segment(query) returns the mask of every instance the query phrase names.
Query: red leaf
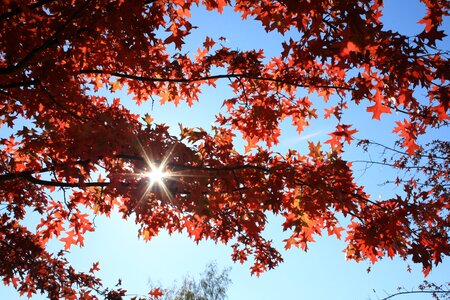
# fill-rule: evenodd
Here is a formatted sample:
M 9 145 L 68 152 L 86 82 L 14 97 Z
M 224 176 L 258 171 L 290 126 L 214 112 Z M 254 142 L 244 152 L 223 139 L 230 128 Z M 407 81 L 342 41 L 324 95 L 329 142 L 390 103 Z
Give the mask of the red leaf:
M 209 50 L 215 45 L 215 41 L 211 38 L 210 37 L 206 37 L 206 39 L 204 43 L 203 44 L 204 47 L 208 50 Z
M 91 273 L 95 273 L 93 272 L 98 271 L 100 270 L 99 266 L 99 262 L 95 262 L 92 267 L 91 267 L 89 271 Z
M 361 51 L 357 45 L 351 41 L 348 41 L 345 47 L 341 52 L 341 56 L 344 57 L 346 57 L 350 55 L 350 53 L 355 52 L 361 52 Z
M 156 288 L 152 290 L 149 293 L 149 295 L 155 298 L 156 299 L 157 299 L 163 296 L 164 295 L 162 291 L 161 292 L 160 288 Z
M 433 20 L 428 16 L 427 16 L 423 18 L 419 21 L 418 20 L 418 24 L 425 24 L 425 30 L 426 32 L 430 32 L 433 27 Z
M 64 248 L 65 250 L 69 250 L 71 246 L 72 245 L 76 245 L 77 243 L 77 239 L 74 237 L 77 237 L 77 235 L 74 230 L 67 232 L 66 231 L 67 237 L 62 238 L 59 240 L 65 243 Z
M 391 109 L 383 104 L 383 99 L 382 95 L 380 91 L 377 91 L 373 99 L 375 102 L 376 103 L 372 106 L 367 107 L 367 112 L 372 112 L 373 114 L 372 119 L 375 119 L 380 120 L 380 115 L 383 113 L 391 113 Z
M 258 144 L 259 140 L 257 137 L 252 137 L 254 138 L 248 138 L 247 140 L 247 144 L 244 148 L 244 152 L 247 153 L 251 152 L 250 151 L 256 147 L 257 147 L 257 142 Z

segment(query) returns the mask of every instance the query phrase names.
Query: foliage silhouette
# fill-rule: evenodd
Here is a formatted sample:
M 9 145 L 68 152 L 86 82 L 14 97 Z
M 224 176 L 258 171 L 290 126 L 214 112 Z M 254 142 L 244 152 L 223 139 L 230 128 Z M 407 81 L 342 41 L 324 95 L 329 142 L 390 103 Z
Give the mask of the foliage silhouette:
M 384 28 L 381 19 L 383 0 L 252 1 L 246 0 L 161 1 L 53 0 L 0 2 L 0 123 L 3 129 L 10 126 L 13 134 L 0 140 L 0 197 L 2 214 L 0 218 L 0 274 L 5 284 L 11 284 L 22 294 L 46 293 L 49 298 L 121 298 L 127 293 L 124 289 L 107 290 L 95 275 L 98 265 L 94 264 L 89 273 L 77 272 L 66 259 L 65 252 L 73 246 L 84 246 L 84 233 L 94 230 L 93 216 L 119 210 L 125 218 L 133 217 L 140 226 L 139 234 L 148 241 L 160 231 L 185 232 L 196 241 L 207 239 L 231 244 L 233 261 L 253 260 L 252 273 L 257 275 L 282 263 L 282 256 L 262 234 L 269 214 L 277 214 L 286 219 L 282 228 L 291 234 L 285 241 L 286 248 L 297 247 L 307 250 L 315 235 L 325 232 L 338 238 L 344 233 L 347 259 L 376 261 L 385 256 L 408 258 L 422 265 L 425 275 L 449 253 L 449 180 L 450 144 L 443 133 L 441 139 L 423 142 L 429 131 L 444 133 L 449 123 L 449 72 L 448 53 L 439 46 L 445 35 L 441 28 L 443 16 L 449 16 L 449 3 L 444 0 L 421 0 L 428 10 L 419 23 L 424 25 L 423 31 L 412 38 Z M 351 107 L 363 107 L 375 123 L 394 111 L 401 116 L 393 129 L 398 138 L 397 145 L 382 145 L 363 136 L 357 141 L 364 151 L 380 146 L 386 153 L 386 159 L 378 162 L 401 172 L 402 176 L 386 179 L 404 189 L 403 194 L 388 199 L 373 199 L 354 179 L 351 162 L 345 160 L 342 154 L 347 144 L 353 144 L 358 129 L 343 118 Z M 195 27 L 189 22 L 190 9 L 197 4 L 219 12 L 232 4 L 236 12 L 259 21 L 266 31 L 282 34 L 297 33 L 282 43 L 279 56 L 265 58 L 263 50 L 236 51 L 221 44 L 221 39 L 207 38 L 192 58 L 184 49 L 184 39 Z M 201 89 L 226 79 L 235 96 L 222 101 L 227 112 L 217 113 L 215 126 L 210 130 L 180 126 L 180 136 L 173 136 L 165 124 L 155 124 L 150 115 L 136 116 L 124 107 L 125 101 L 117 98 L 110 103 L 101 91 L 126 89 L 138 105 L 153 98 L 163 103 L 198 105 Z M 281 121 L 289 118 L 300 135 L 320 114 L 335 121 L 335 127 L 325 145 L 309 142 L 309 153 L 290 150 L 284 155 L 273 149 L 279 141 Z M 23 225 L 31 211 L 41 215 L 42 220 L 36 229 Z M 64 242 L 64 251 L 50 253 L 46 246 L 51 238 Z M 236 150 L 236 132 L 247 142 L 244 152 Z M 155 179 L 147 173 L 156 169 L 167 176 Z M 319 110 L 311 95 L 317 95 L 325 107 Z

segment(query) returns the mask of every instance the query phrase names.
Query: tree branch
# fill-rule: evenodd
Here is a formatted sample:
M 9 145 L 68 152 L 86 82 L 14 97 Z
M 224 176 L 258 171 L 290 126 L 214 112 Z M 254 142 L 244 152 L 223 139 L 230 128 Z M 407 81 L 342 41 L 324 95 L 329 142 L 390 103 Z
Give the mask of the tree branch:
M 53 181 L 44 180 L 35 178 L 30 174 L 24 174 L 20 176 L 20 177 L 27 180 L 28 181 L 35 184 L 47 186 L 62 187 L 106 187 L 110 185 L 110 182 L 88 182 L 76 183 L 72 183 Z
M 19 87 L 23 87 L 35 85 L 40 83 L 39 82 L 38 80 L 31 80 L 27 81 L 17 82 L 5 84 L 0 84 L 0 89 L 7 89 Z
M 20 70 L 39 53 L 45 50 L 58 42 L 59 37 L 67 26 L 78 17 L 81 12 L 87 7 L 91 0 L 87 0 L 54 32 L 52 36 L 47 39 L 42 45 L 37 47 L 32 50 L 24 57 L 18 62 L 16 64 L 1 68 L 0 69 L 0 74 L 4 75 L 12 73 L 16 71 Z
M 401 169 L 417 169 L 421 170 L 427 168 L 430 170 L 432 170 L 437 171 L 433 169 L 430 169 L 429 167 L 417 165 L 413 166 L 397 166 L 397 165 L 385 162 L 374 161 L 370 160 L 353 160 L 355 161 L 351 161 L 351 163 L 360 163 L 373 164 L 386 166 Z
M 43 168 L 38 170 L 30 171 L 25 171 L 14 173 L 0 174 L 0 181 L 7 181 L 21 178 L 36 184 L 49 186 L 68 187 L 97 186 L 106 186 L 110 184 L 107 182 L 102 182 L 98 183 L 94 182 L 88 183 L 67 183 L 54 181 L 50 181 L 38 179 L 31 175 L 36 174 L 57 171 L 60 167 L 64 167 L 64 164 Z M 248 165 L 226 166 L 220 167 L 198 166 L 185 165 L 174 163 L 168 163 L 167 166 L 174 169 L 183 170 L 192 170 L 213 172 L 234 171 L 234 170 L 251 169 L 267 172 L 271 172 L 271 169 L 265 167 L 254 165 Z M 144 158 L 140 156 L 121 154 L 113 156 L 117 158 L 145 162 Z M 81 161 L 74 162 L 74 164 L 86 164 L 91 161 Z M 154 161 L 158 164 L 162 161 Z M 101 160 L 103 157 L 99 157 Z
M 224 74 L 205 76 L 201 77 L 187 78 L 163 78 L 149 77 L 109 71 L 104 70 L 92 69 L 86 69 L 79 72 L 81 74 L 97 74 L 108 75 L 112 76 L 145 82 L 163 82 L 182 83 L 186 83 L 210 80 L 221 79 L 243 78 L 261 81 L 266 81 L 289 85 L 303 88 L 307 88 L 311 87 L 329 89 L 339 89 L 355 91 L 355 88 L 351 87 L 328 85 L 313 85 L 303 84 L 278 78 L 256 76 L 249 74 L 238 74 L 234 73 L 230 74 Z
M 230 171 L 244 169 L 253 169 L 268 172 L 272 171 L 269 168 L 256 165 L 249 165 L 243 164 L 245 165 L 226 166 L 218 167 L 200 166 L 186 165 L 168 162 L 167 166 L 174 169 L 190 170 L 209 171 L 215 172 L 226 171 Z M 139 156 L 123 154 L 118 154 L 114 156 L 117 158 L 125 159 L 144 162 L 146 161 L 143 157 Z M 162 162 L 160 161 L 155 161 L 156 165 Z
M 0 17 L 0 20 L 5 20 L 9 18 L 19 14 L 23 11 L 21 7 L 16 7 L 7 12 L 3 13 Z M 29 10 L 32 10 L 36 8 L 41 7 L 47 4 L 56 1 L 54 0 L 41 0 L 27 6 L 28 11 Z
M 76 114 L 58 102 L 54 97 L 48 90 L 48 89 L 41 84 L 39 84 L 39 85 L 50 100 L 53 103 L 58 107 L 67 113 L 71 116 L 83 122 L 87 121 L 90 119 L 88 118 L 82 117 Z
M 400 292 L 393 294 L 387 297 L 381 299 L 381 300 L 385 300 L 390 299 L 394 297 L 399 295 L 410 294 L 438 294 L 436 293 L 443 294 L 450 294 L 450 291 L 445 291 L 427 290 L 411 290 L 413 291 L 408 291 Z
M 408 156 L 412 156 L 407 153 L 388 146 L 382 144 L 371 140 L 365 139 L 359 139 L 355 138 L 358 142 L 358 144 L 370 144 L 374 145 L 379 146 L 387 150 L 389 150 L 397 153 L 403 155 Z M 445 160 L 449 159 L 449 157 L 433 156 L 434 158 L 439 159 Z M 419 157 L 428 158 L 429 158 L 429 155 L 425 154 L 420 154 Z

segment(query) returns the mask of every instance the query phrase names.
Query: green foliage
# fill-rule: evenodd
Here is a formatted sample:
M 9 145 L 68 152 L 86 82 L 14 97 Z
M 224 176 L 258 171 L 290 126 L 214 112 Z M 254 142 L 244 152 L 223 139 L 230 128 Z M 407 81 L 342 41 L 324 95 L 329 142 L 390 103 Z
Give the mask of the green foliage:
M 229 276 L 230 268 L 226 268 L 219 272 L 218 265 L 214 262 L 210 262 L 205 268 L 204 272 L 202 273 L 199 281 L 188 275 L 184 278 L 179 286 L 175 283 L 173 287 L 164 290 L 163 300 L 222 300 L 227 299 L 227 289 L 232 282 Z

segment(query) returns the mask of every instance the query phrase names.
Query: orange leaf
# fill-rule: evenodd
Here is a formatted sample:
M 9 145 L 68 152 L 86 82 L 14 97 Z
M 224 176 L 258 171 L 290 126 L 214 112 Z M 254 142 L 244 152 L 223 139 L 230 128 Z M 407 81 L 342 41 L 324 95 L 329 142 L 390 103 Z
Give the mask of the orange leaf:
M 251 151 L 252 149 L 256 148 L 257 144 L 259 140 L 257 137 L 252 137 L 254 138 L 247 139 L 247 144 L 244 149 L 244 152 L 247 153 Z
M 361 52 L 361 51 L 357 45 L 351 41 L 348 41 L 345 48 L 341 51 L 341 56 L 344 57 L 349 56 L 351 52 Z
M 143 119 L 146 123 L 147 125 L 151 125 L 153 123 L 154 119 L 155 118 L 152 118 L 148 113 L 146 114 L 145 115 Z
M 157 299 L 163 296 L 163 292 L 159 289 L 161 288 L 156 288 L 152 290 L 149 293 L 149 295 Z
M 418 20 L 418 24 L 425 24 L 425 30 L 426 32 L 430 32 L 433 26 L 432 19 L 428 16 L 427 16 L 423 18 L 419 21 Z
M 76 245 L 77 243 L 77 239 L 75 239 L 76 235 L 76 234 L 74 230 L 70 231 L 65 233 L 69 236 L 60 239 L 60 241 L 65 243 L 64 248 L 66 250 L 70 249 L 71 245 Z
M 367 107 L 366 111 L 368 112 L 372 112 L 373 114 L 372 119 L 375 119 L 380 120 L 380 115 L 383 113 L 391 113 L 391 109 L 383 104 L 382 101 L 383 100 L 381 92 L 377 91 L 374 97 L 375 104 L 372 106 Z

